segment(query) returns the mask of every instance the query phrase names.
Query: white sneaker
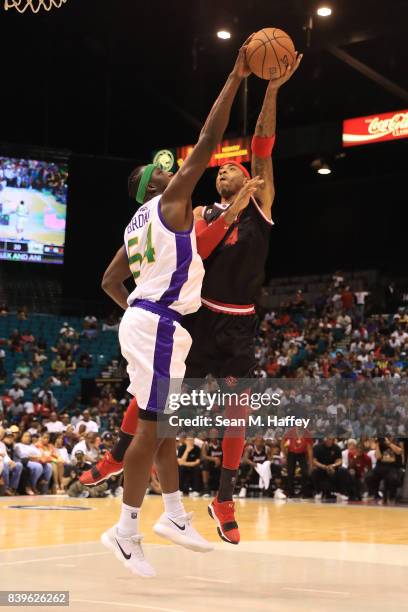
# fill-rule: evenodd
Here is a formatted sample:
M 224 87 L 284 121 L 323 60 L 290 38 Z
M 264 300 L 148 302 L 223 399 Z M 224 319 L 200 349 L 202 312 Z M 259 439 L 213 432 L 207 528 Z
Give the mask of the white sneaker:
M 193 491 L 189 493 L 189 497 L 196 498 L 200 497 L 201 495 L 200 493 L 196 491 Z
M 210 493 L 206 492 L 207 493 L 204 493 L 202 497 L 206 499 L 210 498 L 211 497 Z
M 246 498 L 247 494 L 247 489 L 246 487 L 242 487 L 240 490 L 238 497 L 239 498 Z
M 277 488 L 274 494 L 274 499 L 280 500 L 284 500 L 288 498 L 287 497 L 284 493 L 280 488 Z
M 338 500 L 342 502 L 346 502 L 349 501 L 349 497 L 345 495 L 341 494 L 337 494 L 337 496 Z
M 315 494 L 314 497 L 315 501 L 321 501 L 322 499 L 322 493 L 317 493 L 319 494 Z
M 156 576 L 154 568 L 146 561 L 141 543 L 143 536 L 139 535 L 135 535 L 128 537 L 120 537 L 117 530 L 117 524 L 102 534 L 101 541 L 103 545 L 114 553 L 117 559 L 123 562 L 126 568 L 130 570 L 131 572 L 140 576 L 148 578 Z
M 192 520 L 193 512 L 191 512 L 174 519 L 169 518 L 166 513 L 163 513 L 153 528 L 156 534 L 184 547 L 197 552 L 210 552 L 215 548 L 197 532 L 191 524 Z

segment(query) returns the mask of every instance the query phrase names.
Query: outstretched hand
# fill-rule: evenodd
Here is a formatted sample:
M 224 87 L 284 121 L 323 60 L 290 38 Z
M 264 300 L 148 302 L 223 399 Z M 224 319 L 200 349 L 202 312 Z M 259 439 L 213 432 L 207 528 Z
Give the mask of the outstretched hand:
M 242 79 L 247 77 L 251 74 L 251 70 L 247 62 L 246 55 L 246 50 L 254 35 L 253 32 L 246 40 L 243 44 L 239 50 L 237 59 L 232 72 L 237 77 Z
M 250 201 L 252 196 L 256 193 L 259 188 L 263 187 L 265 181 L 258 176 L 253 178 L 246 181 L 236 196 L 231 206 L 227 210 L 225 214 L 225 219 L 227 223 L 231 224 L 235 219 L 238 214 L 247 207 Z
M 287 65 L 283 75 L 281 77 L 271 80 L 268 87 L 270 89 L 278 89 L 291 78 L 296 71 L 299 67 L 303 57 L 303 54 L 298 54 L 296 51 L 296 58 L 293 64 L 289 64 Z

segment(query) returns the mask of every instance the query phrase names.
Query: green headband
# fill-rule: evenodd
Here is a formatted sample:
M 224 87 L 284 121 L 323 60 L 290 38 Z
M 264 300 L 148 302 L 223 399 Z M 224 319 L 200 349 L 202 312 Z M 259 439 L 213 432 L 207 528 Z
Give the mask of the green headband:
M 148 164 L 145 168 L 141 177 L 139 185 L 136 196 L 136 200 L 139 204 L 143 204 L 146 194 L 147 188 L 151 179 L 152 175 L 154 171 L 158 166 L 154 164 Z

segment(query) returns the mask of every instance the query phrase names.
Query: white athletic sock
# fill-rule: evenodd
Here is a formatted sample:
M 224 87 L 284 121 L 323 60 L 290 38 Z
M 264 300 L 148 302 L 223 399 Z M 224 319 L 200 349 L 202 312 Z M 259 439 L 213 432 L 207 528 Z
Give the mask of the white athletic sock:
M 118 534 L 123 537 L 129 537 L 139 533 L 139 518 L 140 508 L 132 507 L 122 503 L 121 513 L 117 528 L 118 530 Z
M 165 508 L 165 512 L 169 518 L 176 518 L 186 514 L 182 500 L 182 496 L 180 491 L 175 491 L 177 492 L 167 494 L 163 493 L 162 496 Z

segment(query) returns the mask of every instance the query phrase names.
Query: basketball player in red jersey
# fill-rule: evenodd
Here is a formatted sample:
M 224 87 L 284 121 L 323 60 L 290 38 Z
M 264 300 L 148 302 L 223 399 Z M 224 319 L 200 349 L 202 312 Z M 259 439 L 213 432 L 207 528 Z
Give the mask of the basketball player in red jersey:
M 235 162 L 227 162 L 220 168 L 216 182 L 216 188 L 221 197 L 221 203 L 195 209 L 197 247 L 206 267 L 202 293 L 202 308 L 196 313 L 184 318 L 183 324 L 193 337 L 193 345 L 187 360 L 186 378 L 202 378 L 210 373 L 232 389 L 240 378 L 250 378 L 256 364 L 254 356 L 254 342 L 257 323 L 254 302 L 263 282 L 265 261 L 268 254 L 270 231 L 273 224 L 271 214 L 275 193 L 271 155 L 275 139 L 277 94 L 279 89 L 296 71 L 302 59 L 300 54 L 292 67 L 288 66 L 283 76 L 269 83 L 252 142 L 252 173 L 257 179 L 251 179 L 248 170 L 242 165 Z M 235 518 L 232 496 L 245 440 L 245 428 L 230 427 L 225 431 L 223 442 L 223 459 L 219 492 L 209 507 L 210 516 L 217 522 L 217 531 L 224 541 L 238 545 L 241 536 Z M 115 449 L 90 471 L 81 476 L 81 483 L 94 486 L 122 469 L 123 456 L 136 428 L 137 403 L 134 399 L 129 406 L 122 425 L 120 437 Z M 226 411 L 227 418 L 244 416 L 237 405 L 229 405 Z
M 254 303 L 263 283 L 265 263 L 269 248 L 270 231 L 273 224 L 271 210 L 275 195 L 271 154 L 275 139 L 277 94 L 279 87 L 291 77 L 300 64 L 302 56 L 298 56 L 294 65 L 287 67 L 284 76 L 269 83 L 252 142 L 252 175 L 261 178 L 262 182 L 254 193 L 251 184 L 250 175 L 245 167 L 238 163 L 226 162 L 220 168 L 216 181 L 216 187 L 221 199 L 220 203 L 195 210 L 197 243 L 199 252 L 204 261 L 205 273 L 202 290 L 202 307 L 196 314 L 185 317 L 183 323 L 193 337 L 193 344 L 186 362 L 186 378 L 201 378 L 210 373 L 217 378 L 222 390 L 241 392 L 248 391 L 238 380 L 251 378 L 256 367 L 254 342 L 257 324 Z M 227 427 L 224 432 L 223 445 L 223 460 L 218 494 L 209 506 L 209 514 L 216 521 L 218 534 L 226 542 L 238 544 L 241 537 L 235 517 L 232 495 L 245 441 L 245 428 Z M 246 417 L 246 407 L 240 407 L 239 403 L 227 405 L 225 412 L 226 419 Z M 245 198 L 245 203 L 240 204 L 241 211 L 237 216 L 235 210 L 236 202 Z

